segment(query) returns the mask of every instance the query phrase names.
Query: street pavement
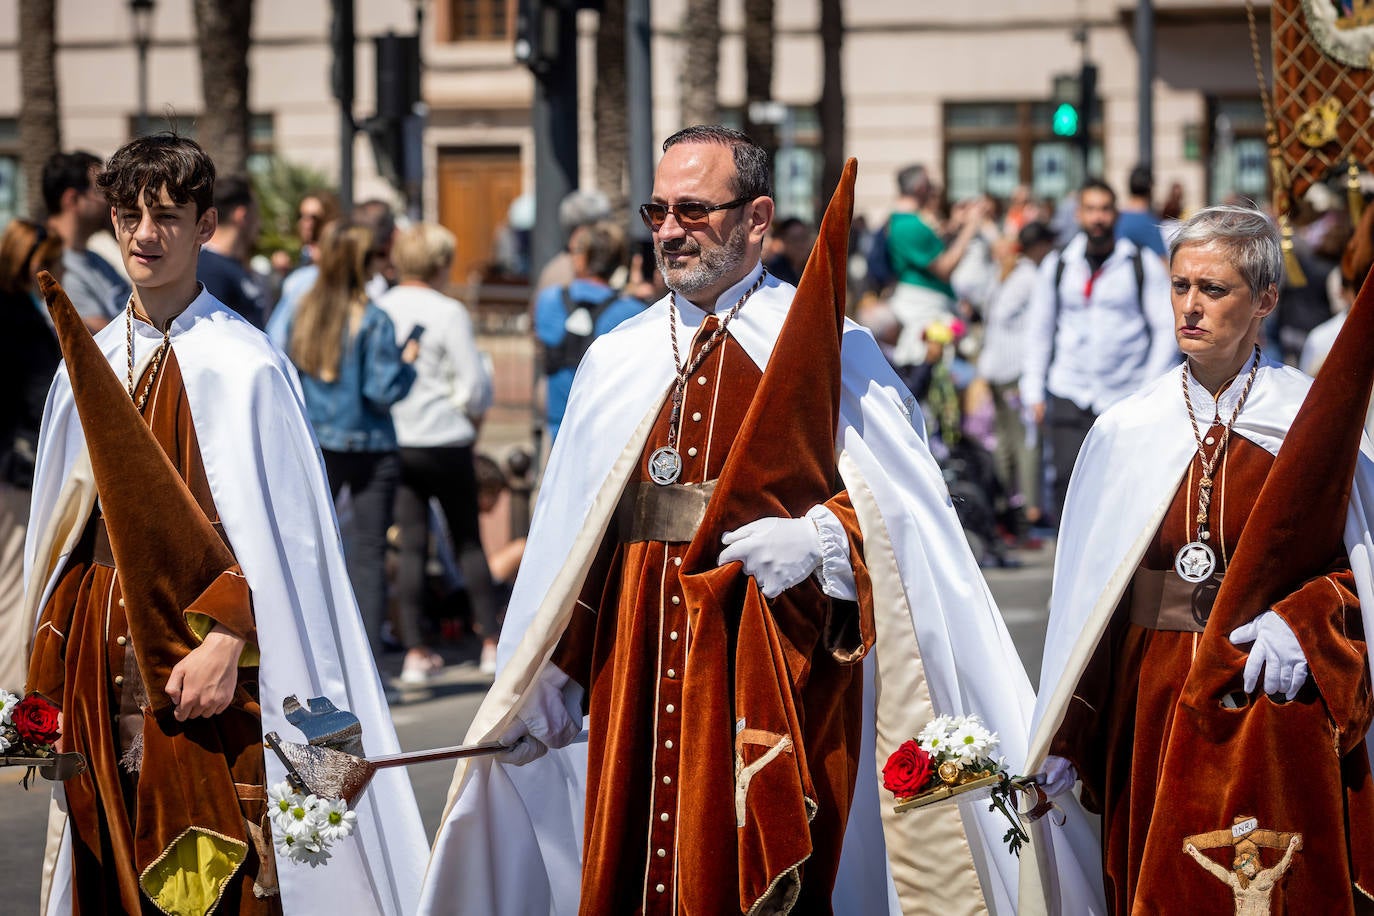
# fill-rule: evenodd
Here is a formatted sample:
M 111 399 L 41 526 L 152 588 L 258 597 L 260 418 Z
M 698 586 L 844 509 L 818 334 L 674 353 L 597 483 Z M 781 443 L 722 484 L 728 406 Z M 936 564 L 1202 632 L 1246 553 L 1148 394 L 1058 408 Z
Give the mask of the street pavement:
M 450 666 L 423 688 L 402 690 L 399 703 L 393 705 L 393 717 L 403 749 L 410 750 L 459 744 L 491 680 L 478 672 L 476 643 L 444 652 Z M 19 786 L 19 772 L 0 770 L 0 914 L 18 916 L 36 912 L 49 792 L 41 780 L 27 792 Z M 1018 554 L 1024 565 L 1018 568 L 986 570 L 985 575 L 1033 683 L 1037 681 L 1046 623 L 1053 551 L 1048 547 L 1040 551 Z M 443 810 L 453 768 L 451 761 L 417 765 L 408 769 L 428 836 L 433 837 Z M 400 655 L 387 658 L 383 669 L 392 676 L 399 672 Z

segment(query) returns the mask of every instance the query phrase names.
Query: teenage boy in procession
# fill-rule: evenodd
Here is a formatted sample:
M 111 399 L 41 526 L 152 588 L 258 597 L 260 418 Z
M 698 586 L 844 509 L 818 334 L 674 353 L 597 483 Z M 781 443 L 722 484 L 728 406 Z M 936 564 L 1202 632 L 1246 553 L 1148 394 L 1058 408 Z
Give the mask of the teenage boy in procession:
M 261 333 L 205 291 L 196 279 L 197 253 L 215 231 L 214 164 L 195 142 L 169 134 L 134 139 L 114 155 L 97 182 L 112 206 L 116 237 L 134 288 L 122 315 L 92 340 L 85 333 L 67 297 L 50 277 L 43 284 L 65 355 L 44 414 L 26 559 L 26 609 L 37 622 L 27 688 L 62 706 L 62 746 L 85 755 L 88 770 L 57 790 L 66 821 L 43 898 L 45 912 L 357 912 L 410 913 L 426 842 L 407 778 L 374 783 L 357 807 L 358 834 L 334 847 L 334 868 L 314 869 L 274 858 L 266 816 L 267 786 L 281 781 L 280 767 L 262 752 L 265 730 L 297 738 L 282 714 L 283 698 L 327 696 L 359 716 L 368 753 L 390 753 L 398 746 L 348 581 L 319 451 L 304 417 L 294 370 Z

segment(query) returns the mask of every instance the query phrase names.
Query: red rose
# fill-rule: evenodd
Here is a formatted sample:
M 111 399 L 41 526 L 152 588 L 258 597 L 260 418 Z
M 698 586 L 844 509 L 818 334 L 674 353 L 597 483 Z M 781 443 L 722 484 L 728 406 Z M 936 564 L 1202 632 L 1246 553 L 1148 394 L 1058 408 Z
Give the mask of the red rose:
M 22 739 L 37 744 L 52 745 L 60 735 L 58 724 L 60 711 L 56 705 L 34 693 L 24 698 L 12 710 L 12 724 Z
M 929 753 L 922 748 L 913 740 L 908 740 L 901 745 L 889 758 L 883 770 L 883 786 L 899 798 L 914 796 L 925 788 L 933 771 L 932 759 Z

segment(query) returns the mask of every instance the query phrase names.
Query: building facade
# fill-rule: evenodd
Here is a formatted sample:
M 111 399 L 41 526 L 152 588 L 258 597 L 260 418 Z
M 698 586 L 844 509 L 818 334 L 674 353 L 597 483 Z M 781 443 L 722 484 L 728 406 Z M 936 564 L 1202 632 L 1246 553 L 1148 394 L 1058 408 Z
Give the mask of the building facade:
M 846 0 L 843 61 L 847 151 L 861 161 L 856 207 L 872 221 L 883 218 L 894 194 L 894 172 L 913 161 L 928 164 L 954 200 L 984 191 L 1003 198 L 1019 183 L 1048 198 L 1069 191 L 1082 173 L 1073 146 L 1051 132 L 1054 78 L 1090 61 L 1098 67 L 1098 109 L 1090 167 L 1120 189 L 1138 157 L 1138 55 L 1132 33 L 1136 6 L 1126 0 L 991 0 L 975 5 L 919 0 Z M 512 57 L 516 0 L 357 0 L 357 117 L 374 109 L 373 37 L 386 32 L 413 33 L 422 14 L 423 97 L 427 107 L 423 176 L 423 210 L 459 235 L 458 279 L 471 277 L 494 259 L 513 200 L 533 187 L 533 149 L 529 117 L 534 80 Z M 1262 112 L 1244 0 L 1156 0 L 1153 164 L 1159 190 L 1178 182 L 1190 207 L 1237 193 L 1263 200 L 1267 181 Z M 339 115 L 330 90 L 330 0 L 255 4 L 250 61 L 254 153 L 280 156 L 337 177 L 339 164 Z M 131 135 L 138 109 L 136 59 L 128 4 L 110 0 L 57 0 L 58 76 L 64 145 L 106 155 Z M 779 158 L 780 210 L 810 216 L 818 202 L 821 53 L 818 0 L 777 0 L 774 97 L 787 107 L 787 145 Z M 157 0 L 151 21 L 150 108 L 155 126 L 170 118 L 191 132 L 202 105 L 191 3 Z M 0 83 L 0 218 L 23 208 L 17 173 L 19 88 L 17 0 L 0 0 L 0 71 L 13 75 Z M 687 0 L 657 0 L 652 4 L 654 133 L 658 141 L 680 126 L 679 86 L 684 76 L 679 28 Z M 738 122 L 745 102 L 741 0 L 722 0 L 722 43 L 717 92 L 725 120 Z M 596 146 L 590 118 L 597 12 L 580 13 L 581 177 L 593 185 Z M 355 200 L 397 194 L 379 175 L 364 136 L 355 141 Z M 1268 60 L 1268 2 L 1254 2 L 1263 59 Z

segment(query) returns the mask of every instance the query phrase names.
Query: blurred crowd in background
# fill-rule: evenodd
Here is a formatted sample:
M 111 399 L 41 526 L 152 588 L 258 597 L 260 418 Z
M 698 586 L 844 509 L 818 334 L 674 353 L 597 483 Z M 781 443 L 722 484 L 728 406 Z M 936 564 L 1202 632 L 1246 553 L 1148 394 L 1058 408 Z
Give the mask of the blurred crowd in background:
M 1053 533 L 1077 449 L 1096 416 L 1177 362 L 1168 267 L 1168 240 L 1188 207 L 1176 183 L 1161 198 L 1147 169 L 1134 168 L 1120 187 L 1094 179 L 1061 200 L 1037 200 L 1022 186 L 1003 202 L 984 196 L 949 202 L 922 165 L 899 171 L 891 215 L 878 226 L 857 225 L 851 245 L 851 312 L 876 336 L 919 404 L 931 442 L 976 555 L 987 566 L 1016 565 L 1018 549 L 1039 549 Z M 1265 355 L 1315 375 L 1374 256 L 1374 213 L 1364 205 L 1374 194 L 1366 176 L 1356 189 L 1315 184 L 1300 203 L 1278 307 L 1263 329 Z
M 378 657 L 402 651 L 399 683 L 422 686 L 446 664 L 435 646 L 471 641 L 483 671 L 493 672 L 501 615 L 524 548 L 518 523 L 483 541 L 482 516 L 509 510 L 511 474 L 476 448 L 494 393 L 492 366 L 467 307 L 448 291 L 457 242 L 449 229 L 427 222 L 400 226 L 390 204 L 370 199 L 341 217 L 335 196 L 324 188 L 301 193 L 290 250 L 259 251 L 260 211 L 250 181 L 228 174 L 216 182 L 219 228 L 202 252 L 198 274 L 208 291 L 267 333 L 296 366 L 339 510 L 353 585 Z M 1176 361 L 1167 259 L 1169 234 L 1187 208 L 1178 184 L 1158 196 L 1148 170 L 1134 169 L 1121 187 L 1093 180 L 1061 200 L 1036 200 L 1024 186 L 1002 201 L 983 196 L 948 202 L 926 168 L 915 164 L 898 172 L 891 211 L 881 223 L 855 219 L 850 251 L 850 314 L 872 332 L 912 395 L 976 556 L 987 566 L 1012 566 L 1051 538 L 1077 448 L 1095 416 Z M 122 318 L 130 292 L 104 198 L 93 180 L 103 164 L 94 154 L 75 152 L 55 155 L 42 175 L 47 218 L 13 220 L 0 237 L 0 296 L 11 328 L 3 338 L 4 408 L 0 450 L 0 607 L 20 606 L 23 540 L 43 403 L 60 354 L 34 279 L 44 269 L 59 277 L 93 333 Z M 526 331 L 534 337 L 536 425 L 554 442 L 578 363 L 592 341 L 666 294 L 650 251 L 633 251 L 625 231 L 628 218 L 597 191 L 575 191 L 559 207 L 566 246 L 530 283 Z M 1287 281 L 1264 336 L 1268 355 L 1315 373 L 1374 255 L 1374 208 L 1359 209 L 1371 189 L 1345 195 L 1318 184 L 1306 196 L 1294 233 Z M 798 282 L 814 240 L 814 226 L 792 215 L 774 223 L 765 253 L 766 269 L 789 284 Z M 516 265 L 526 245 L 510 226 L 499 249 Z M 527 524 L 530 479 L 521 494 Z M 536 432 L 531 471 L 540 465 Z

